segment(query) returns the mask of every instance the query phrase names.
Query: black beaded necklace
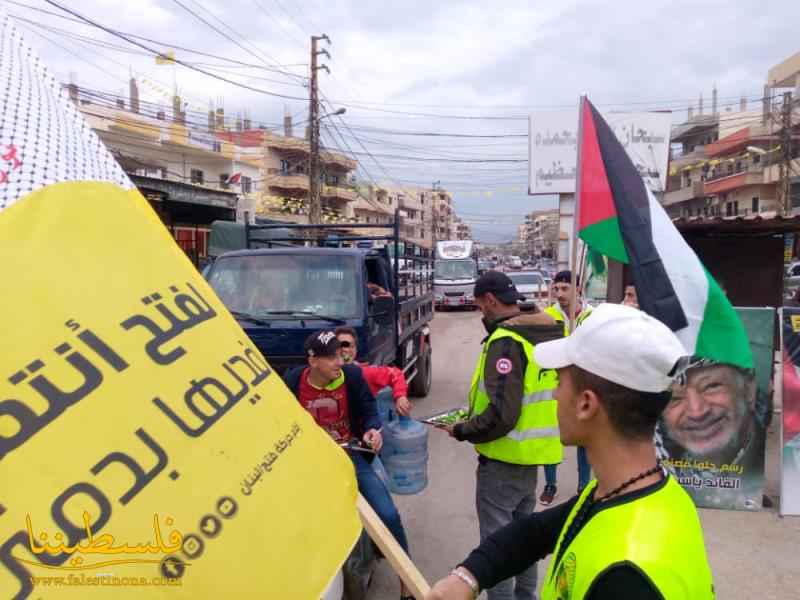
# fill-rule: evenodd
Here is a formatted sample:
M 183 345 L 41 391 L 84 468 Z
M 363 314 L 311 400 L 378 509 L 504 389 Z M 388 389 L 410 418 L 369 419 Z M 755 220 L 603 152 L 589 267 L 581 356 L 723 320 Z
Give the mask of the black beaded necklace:
M 664 473 L 660 460 L 657 460 L 656 465 L 652 468 L 642 472 L 628 480 L 610 492 L 599 498 L 589 497 L 583 502 L 574 518 L 568 528 L 560 545 L 558 555 L 556 558 L 556 566 L 559 563 L 565 551 L 569 546 L 583 526 L 589 513 L 594 506 L 611 498 L 617 495 L 637 482 L 657 473 L 661 473 L 663 479 Z M 593 495 L 594 489 L 590 494 Z

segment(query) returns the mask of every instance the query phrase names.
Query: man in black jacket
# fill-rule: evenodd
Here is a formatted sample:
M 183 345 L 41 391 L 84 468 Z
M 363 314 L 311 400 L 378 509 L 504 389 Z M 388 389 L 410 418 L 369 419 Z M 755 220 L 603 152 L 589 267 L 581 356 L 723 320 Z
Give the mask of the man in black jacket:
M 354 439 L 361 440 L 375 452 L 379 452 L 382 445 L 381 424 L 374 398 L 360 368 L 355 365 L 344 365 L 339 352 L 339 344 L 335 332 L 322 330 L 309 336 L 304 345 L 310 366 L 292 369 L 285 374 L 284 381 L 304 408 L 312 415 L 317 423 L 338 443 L 347 443 Z M 408 543 L 399 513 L 388 490 L 371 467 L 373 455 L 363 451 L 347 451 L 355 467 L 359 491 L 378 515 L 403 549 L 408 553 Z M 404 586 L 400 594 L 408 594 Z

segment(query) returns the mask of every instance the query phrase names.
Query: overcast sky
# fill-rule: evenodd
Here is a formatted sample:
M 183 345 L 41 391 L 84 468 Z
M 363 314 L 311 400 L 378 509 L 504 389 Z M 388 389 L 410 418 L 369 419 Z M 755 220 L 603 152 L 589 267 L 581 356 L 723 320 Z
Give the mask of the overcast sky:
M 259 91 L 248 90 L 180 66 L 157 66 L 151 54 L 99 29 L 35 11 L 31 7 L 68 16 L 43 0 L 0 1 L 0 9 L 33 22 L 19 22 L 26 37 L 63 81 L 73 77 L 80 86 L 126 95 L 129 73 L 148 80 L 140 86 L 144 100 L 167 103 L 175 84 L 192 111 L 207 111 L 210 101 L 223 105 L 228 116 L 247 110 L 254 121 L 276 126 L 287 110 L 299 121 L 306 120 L 309 35 L 324 32 L 331 38 L 329 66 L 332 76 L 320 71 L 320 87 L 332 106 L 348 109 L 342 120 L 328 119 L 322 137 L 327 144 L 358 153 L 361 178 L 396 184 L 428 184 L 435 181 L 454 191 L 457 209 L 473 226 L 478 240 L 509 240 L 525 212 L 553 206 L 553 197 L 527 196 L 527 165 L 523 162 L 481 163 L 407 160 L 411 158 L 526 160 L 527 140 L 523 137 L 451 137 L 406 135 L 411 132 L 493 136 L 528 134 L 526 117 L 531 111 L 574 107 L 583 91 L 602 109 L 630 110 L 673 109 L 676 121 L 685 118 L 686 107 L 703 93 L 708 111 L 712 85 L 717 85 L 721 105 L 737 103 L 742 93 L 753 101 L 759 97 L 769 68 L 799 50 L 800 0 L 777 0 L 762 2 L 625 0 L 607 1 L 579 0 L 502 2 L 452 1 L 195 0 L 105 0 L 57 1 L 103 26 L 152 39 L 141 43 L 162 52 L 176 46 L 175 57 Z M 104 41 L 102 48 L 75 35 Z M 213 57 L 187 52 L 195 49 Z

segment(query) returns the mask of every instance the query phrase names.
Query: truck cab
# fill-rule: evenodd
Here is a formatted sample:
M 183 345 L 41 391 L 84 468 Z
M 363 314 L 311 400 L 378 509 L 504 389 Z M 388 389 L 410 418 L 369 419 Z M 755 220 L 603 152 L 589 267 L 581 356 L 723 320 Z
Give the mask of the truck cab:
M 269 246 L 227 252 L 216 259 L 206 274 L 207 280 L 256 346 L 279 373 L 307 362 L 303 347 L 305 339 L 315 331 L 349 325 L 358 333 L 359 360 L 379 365 L 395 365 L 404 371 L 412 394 L 423 397 L 430 390 L 432 349 L 428 324 L 433 315 L 432 274 L 430 251 L 399 241 L 396 235 L 380 237 L 385 246 L 369 249 L 371 238 L 363 236 L 317 235 L 307 238 L 295 233 L 288 239 L 268 239 L 253 233 L 273 225 L 256 226 L 245 226 L 247 245 Z M 312 226 L 281 224 L 282 229 L 308 229 Z
M 434 295 L 437 308 L 458 307 L 474 308 L 474 288 L 478 275 L 477 262 L 473 255 L 473 242 L 468 240 L 457 240 L 437 242 L 434 275 Z

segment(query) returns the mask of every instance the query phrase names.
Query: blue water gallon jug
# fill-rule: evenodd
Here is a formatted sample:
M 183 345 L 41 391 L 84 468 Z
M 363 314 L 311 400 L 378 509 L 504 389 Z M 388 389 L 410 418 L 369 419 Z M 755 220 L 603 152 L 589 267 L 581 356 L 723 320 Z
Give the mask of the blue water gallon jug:
M 398 419 L 386 424 L 383 429 L 384 445 L 381 451 L 381 457 L 389 478 L 389 490 L 397 494 L 414 494 L 423 490 L 427 485 L 427 462 L 428 458 L 427 445 L 428 431 L 426 426 L 407 417 L 402 416 Z
M 376 395 L 377 408 L 381 421 L 384 425 L 396 419 L 395 405 L 393 395 L 392 388 L 387 386 L 379 391 Z

